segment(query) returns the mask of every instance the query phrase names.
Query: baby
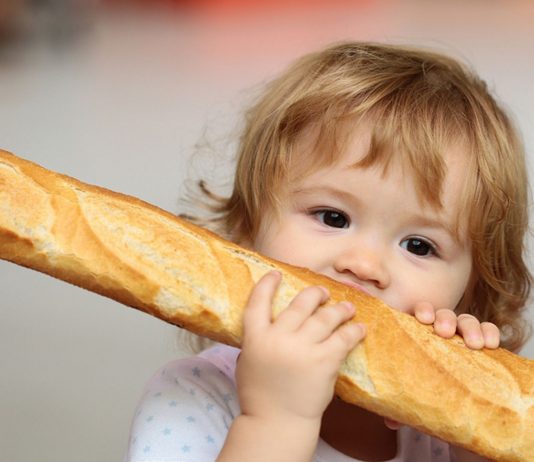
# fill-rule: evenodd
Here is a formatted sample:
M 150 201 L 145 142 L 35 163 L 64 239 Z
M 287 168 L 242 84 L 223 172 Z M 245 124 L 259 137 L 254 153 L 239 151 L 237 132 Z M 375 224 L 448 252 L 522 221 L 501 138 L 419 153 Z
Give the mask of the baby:
M 269 86 L 261 99 L 249 110 L 239 152 L 233 194 L 227 199 L 212 196 L 218 233 L 272 258 L 310 269 L 384 300 L 391 307 L 414 315 L 420 322 L 433 325 L 435 334 L 447 338 L 459 333 L 471 349 L 505 347 L 515 351 L 524 343 L 527 332 L 521 317 L 530 287 L 530 276 L 524 261 L 524 242 L 527 225 L 527 185 L 523 149 L 509 120 L 486 89 L 485 84 L 463 66 L 448 57 L 418 49 L 366 43 L 343 43 L 302 58 Z M 167 365 L 150 381 L 134 422 L 128 460 L 225 461 L 480 461 L 485 459 L 334 398 L 335 376 L 345 356 L 365 337 L 366 326 L 348 322 L 358 308 L 347 303 L 329 304 L 329 293 L 323 286 L 304 289 L 276 319 L 271 321 L 271 302 L 281 277 L 273 271 L 262 278 L 251 293 L 244 315 L 244 337 L 241 351 L 222 345 Z

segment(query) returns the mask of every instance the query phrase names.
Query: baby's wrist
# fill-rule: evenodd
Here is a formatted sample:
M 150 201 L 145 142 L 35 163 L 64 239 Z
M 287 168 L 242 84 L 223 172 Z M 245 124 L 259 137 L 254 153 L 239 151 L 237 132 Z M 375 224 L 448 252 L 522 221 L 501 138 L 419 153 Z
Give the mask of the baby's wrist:
M 280 433 L 288 436 L 292 433 L 295 437 L 298 435 L 309 435 L 318 438 L 321 424 L 321 417 L 313 418 L 290 413 L 281 412 L 276 414 L 272 413 L 258 414 L 243 413 L 238 417 L 245 426 L 256 427 L 258 431 L 271 433 L 275 434 Z
M 289 419 L 285 416 L 269 416 L 269 417 L 241 414 L 233 421 L 223 448 L 217 460 L 223 461 L 248 460 L 257 462 L 267 460 L 278 460 L 286 462 L 305 461 L 311 461 L 318 442 L 320 425 L 313 422 L 308 419 Z

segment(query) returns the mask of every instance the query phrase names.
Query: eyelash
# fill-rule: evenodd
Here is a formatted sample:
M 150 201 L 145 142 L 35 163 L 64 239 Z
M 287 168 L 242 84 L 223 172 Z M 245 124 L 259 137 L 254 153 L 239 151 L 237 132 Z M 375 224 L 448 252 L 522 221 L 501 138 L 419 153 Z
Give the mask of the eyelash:
M 440 257 L 436 245 L 427 239 L 419 236 L 411 236 L 402 240 L 400 246 L 416 256 L 427 258 L 432 256 L 436 257 Z M 331 208 L 312 210 L 308 213 L 313 216 L 324 225 L 336 229 L 346 229 L 350 224 L 350 219 L 347 214 L 339 210 Z M 401 244 L 410 241 L 418 241 L 420 246 L 421 244 L 428 247 L 428 254 L 419 255 L 415 251 L 411 252 Z M 344 220 L 343 226 L 336 226 L 326 223 L 324 218 L 326 213 L 331 213 L 337 215 L 337 218 Z
M 326 226 L 338 229 L 344 229 L 350 225 L 350 220 L 348 216 L 343 212 L 339 210 L 331 208 L 325 209 L 319 209 L 310 211 L 309 213 Z M 336 214 L 345 221 L 345 226 L 336 226 L 330 225 L 324 221 L 324 216 L 324 215 L 328 213 Z M 320 218 L 322 214 L 323 218 Z
M 402 240 L 400 244 L 402 248 L 405 248 L 402 244 L 409 241 L 417 241 L 422 244 L 428 247 L 429 254 L 424 255 L 420 255 L 415 252 L 411 252 L 406 248 L 406 250 L 414 255 L 419 257 L 426 258 L 434 256 L 439 258 L 440 256 L 437 249 L 436 245 L 427 239 L 417 236 L 412 236 Z

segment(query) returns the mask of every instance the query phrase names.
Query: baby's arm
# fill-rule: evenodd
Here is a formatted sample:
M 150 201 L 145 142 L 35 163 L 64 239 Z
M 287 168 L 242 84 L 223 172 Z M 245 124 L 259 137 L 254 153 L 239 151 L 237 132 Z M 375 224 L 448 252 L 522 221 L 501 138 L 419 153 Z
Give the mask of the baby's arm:
M 346 356 L 366 334 L 361 325 L 347 321 L 354 315 L 354 306 L 343 303 L 322 307 L 328 299 L 327 290 L 319 287 L 310 287 L 302 291 L 278 317 L 275 321 L 271 321 L 272 300 L 281 278 L 280 273 L 272 272 L 262 278 L 253 290 L 244 314 L 244 330 L 242 351 L 237 364 L 236 375 L 239 398 L 242 414 L 234 420 L 223 448 L 217 460 L 221 461 L 311 461 L 318 439 L 322 415 L 333 396 L 335 383 L 339 367 Z

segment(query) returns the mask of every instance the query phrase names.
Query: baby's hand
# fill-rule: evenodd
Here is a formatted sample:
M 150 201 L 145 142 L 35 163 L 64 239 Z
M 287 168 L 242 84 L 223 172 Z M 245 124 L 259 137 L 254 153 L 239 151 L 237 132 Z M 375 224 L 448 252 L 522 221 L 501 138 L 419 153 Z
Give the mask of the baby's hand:
M 454 311 L 447 309 L 442 309 L 435 311 L 431 304 L 422 302 L 417 304 L 414 308 L 414 314 L 417 320 L 424 324 L 433 324 L 435 333 L 444 338 L 450 338 L 456 334 L 462 336 L 466 345 L 472 349 L 478 349 L 487 348 L 494 349 L 499 347 L 500 341 L 500 333 L 498 328 L 495 324 L 487 322 L 481 322 L 472 315 L 468 314 L 461 314 L 457 316 Z
M 244 313 L 243 323 L 244 329 L 242 349 L 237 365 L 236 373 L 239 399 L 243 414 L 268 419 L 296 419 L 320 424 L 322 415 L 333 396 L 337 373 L 341 363 L 346 356 L 365 335 L 364 327 L 354 322 L 346 322 L 353 317 L 355 308 L 346 302 L 322 307 L 329 297 L 327 290 L 320 287 L 308 287 L 298 294 L 284 311 L 273 322 L 271 318 L 273 298 L 282 276 L 277 272 L 270 272 L 259 281 L 253 290 Z
M 480 323 L 478 319 L 472 315 L 468 314 L 461 314 L 457 316 L 454 311 L 446 309 L 437 310 L 429 303 L 422 302 L 415 305 L 414 310 L 414 315 L 419 322 L 429 325 L 433 324 L 435 333 L 444 338 L 450 338 L 457 334 L 463 337 L 466 346 L 472 349 L 479 349 L 486 348 L 495 349 L 499 347 L 500 341 L 500 332 L 498 328 L 495 324 L 487 322 Z M 385 418 L 386 426 L 392 429 L 399 429 L 402 425 L 395 421 Z

